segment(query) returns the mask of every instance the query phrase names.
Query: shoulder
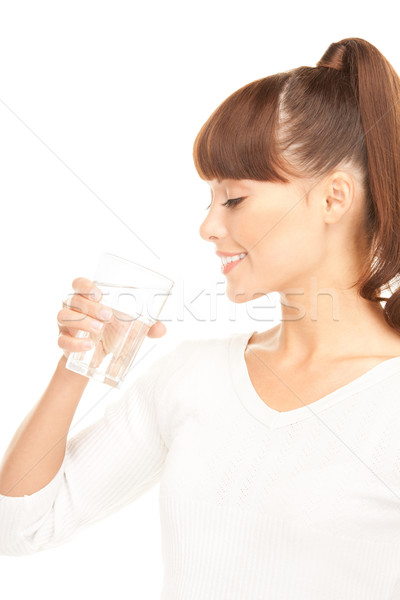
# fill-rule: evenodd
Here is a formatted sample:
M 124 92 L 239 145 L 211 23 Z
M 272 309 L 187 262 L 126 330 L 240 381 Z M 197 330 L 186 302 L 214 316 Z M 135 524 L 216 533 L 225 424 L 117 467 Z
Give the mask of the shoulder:
M 157 360 L 161 368 L 163 393 L 178 389 L 187 391 L 197 386 L 201 387 L 210 383 L 223 383 L 229 364 L 229 357 L 231 345 L 233 340 L 251 335 L 242 332 L 202 338 L 186 338 L 175 343 L 173 347 L 163 353 Z
M 164 353 L 165 358 L 168 358 L 173 361 L 184 361 L 200 359 L 208 360 L 212 357 L 219 356 L 229 349 L 230 344 L 234 338 L 241 335 L 246 335 L 243 333 L 230 333 L 224 335 L 212 337 L 200 338 L 186 338 L 178 342 L 166 353 Z
M 154 396 L 157 409 L 159 425 L 164 440 L 169 447 L 180 429 L 198 415 L 209 414 L 209 407 L 225 388 L 229 377 L 228 357 L 231 340 L 235 334 L 203 338 L 186 338 L 178 342 L 160 358 L 161 369 L 157 373 L 157 379 Z

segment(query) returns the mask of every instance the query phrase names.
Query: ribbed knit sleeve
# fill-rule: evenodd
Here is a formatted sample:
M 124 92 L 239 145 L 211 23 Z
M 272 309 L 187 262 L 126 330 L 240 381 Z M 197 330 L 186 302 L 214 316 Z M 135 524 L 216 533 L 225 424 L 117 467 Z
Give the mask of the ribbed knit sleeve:
M 160 480 L 165 459 L 168 451 L 159 427 L 161 408 L 157 402 L 157 391 L 164 377 L 168 377 L 173 367 L 176 349 L 159 357 L 139 376 L 134 380 L 118 399 L 107 406 L 102 417 L 67 441 L 64 461 L 53 479 L 44 487 L 33 494 L 20 497 L 0 496 L 0 553 L 4 555 L 25 555 L 48 549 L 68 541 L 84 528 L 108 516 L 142 495 Z

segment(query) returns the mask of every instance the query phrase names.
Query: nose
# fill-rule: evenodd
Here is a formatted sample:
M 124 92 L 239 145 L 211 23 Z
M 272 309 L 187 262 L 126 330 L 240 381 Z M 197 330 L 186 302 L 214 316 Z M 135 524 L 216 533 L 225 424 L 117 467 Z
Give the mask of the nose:
M 199 233 L 201 238 L 206 241 L 212 241 L 225 237 L 227 233 L 227 230 L 220 215 L 217 215 L 218 211 L 212 208 L 211 208 L 206 217 L 202 223 L 199 228 Z

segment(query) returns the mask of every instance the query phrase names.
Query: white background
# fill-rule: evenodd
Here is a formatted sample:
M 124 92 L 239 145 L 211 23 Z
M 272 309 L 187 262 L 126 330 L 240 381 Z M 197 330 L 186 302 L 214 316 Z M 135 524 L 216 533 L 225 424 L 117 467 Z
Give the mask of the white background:
M 314 66 L 331 42 L 347 37 L 361 37 L 375 44 L 400 73 L 399 27 L 388 2 L 351 3 L 287 2 L 283 5 L 262 1 L 139 2 L 86 0 L 19 2 L 0 2 L 0 122 L 1 280 L 0 309 L 2 328 L 0 354 L 2 381 L 0 408 L 0 456 L 4 453 L 16 428 L 44 391 L 62 353 L 57 344 L 56 316 L 73 279 L 81 275 L 92 279 L 98 256 L 105 251 L 130 258 L 170 277 L 177 283 L 163 315 L 169 332 L 162 340 L 146 339 L 128 380 L 181 339 L 220 336 L 238 331 L 265 330 L 279 322 L 280 311 L 276 293 L 247 304 L 235 305 L 224 297 L 224 282 L 214 245 L 201 240 L 198 230 L 210 198 L 208 185 L 200 180 L 192 163 L 192 147 L 196 134 L 209 115 L 229 94 L 252 80 L 301 65 Z M 28 557 L 0 557 L 1 596 L 10 600 L 27 596 L 44 600 L 88 597 L 151 600 L 159 598 L 162 576 L 157 486 L 133 504 L 83 532 L 63 546 Z M 70 435 L 103 414 L 106 404 L 122 392 L 114 389 L 105 396 L 107 386 L 91 381 L 77 410 Z

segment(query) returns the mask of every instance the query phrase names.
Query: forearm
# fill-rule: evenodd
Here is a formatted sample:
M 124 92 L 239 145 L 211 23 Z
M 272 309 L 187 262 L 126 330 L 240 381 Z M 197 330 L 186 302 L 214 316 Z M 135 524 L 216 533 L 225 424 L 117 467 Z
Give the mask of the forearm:
M 22 422 L 13 437 L 0 464 L 0 494 L 7 496 L 18 496 L 29 495 L 41 489 L 51 481 L 59 470 L 64 458 L 68 432 L 79 402 L 89 381 L 86 377 L 70 371 L 65 368 L 66 358 L 62 356 L 50 381 L 42 396 Z

